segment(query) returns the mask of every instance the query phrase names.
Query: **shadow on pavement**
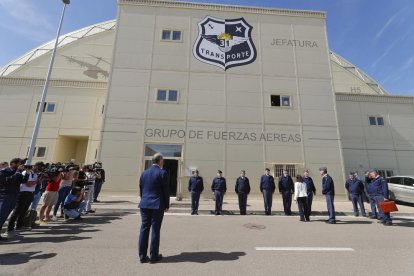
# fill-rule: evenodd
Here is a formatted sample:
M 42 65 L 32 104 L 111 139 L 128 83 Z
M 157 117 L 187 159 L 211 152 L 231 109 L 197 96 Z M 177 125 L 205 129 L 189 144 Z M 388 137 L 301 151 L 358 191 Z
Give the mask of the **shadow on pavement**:
M 414 227 L 414 221 L 413 219 L 399 218 L 393 218 L 393 224 L 394 226 L 407 227 Z
M 161 262 L 164 263 L 180 263 L 187 262 L 202 263 L 206 263 L 214 261 L 233 261 L 238 260 L 240 256 L 244 256 L 247 254 L 244 252 L 232 252 L 228 253 L 218 252 L 184 252 L 178 255 L 164 257 Z
M 17 265 L 26 263 L 33 259 L 43 259 L 43 260 L 55 257 L 58 254 L 54 253 L 42 254 L 38 255 L 36 254 L 42 253 L 42 251 L 39 251 L 35 252 L 30 252 L 12 253 L 0 254 L 0 265 Z
M 107 224 L 120 219 L 124 216 L 132 213 L 133 212 L 117 211 L 108 211 L 104 212 L 100 212 L 93 215 L 85 216 L 82 221 L 69 220 L 68 222 L 59 221 L 61 222 L 52 223 L 35 228 L 31 231 L 21 232 L 10 240 L 7 244 L 23 244 L 44 242 L 57 243 L 61 243 L 79 240 L 91 239 L 91 237 L 79 236 L 79 235 L 102 231 L 99 229 L 90 229 L 98 225 Z
M 357 224 L 364 225 L 373 224 L 373 222 L 372 221 L 364 220 L 345 220 L 347 221 L 336 220 L 336 224 L 341 224 L 343 225 L 348 224 L 352 225 L 353 224 Z M 322 219 L 312 220 L 312 219 L 311 217 L 311 222 L 328 222 L 324 219 Z

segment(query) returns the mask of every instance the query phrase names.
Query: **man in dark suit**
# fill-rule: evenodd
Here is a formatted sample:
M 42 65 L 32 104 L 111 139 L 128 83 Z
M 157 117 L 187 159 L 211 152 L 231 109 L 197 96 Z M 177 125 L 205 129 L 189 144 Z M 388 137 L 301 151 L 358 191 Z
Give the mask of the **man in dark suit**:
M 327 168 L 322 166 L 319 170 L 322 177 L 322 194 L 326 196 L 327 207 L 329 215 L 329 220 L 328 218 L 327 223 L 331 224 L 335 224 L 336 222 L 335 211 L 334 204 L 335 190 L 334 182 L 332 178 L 327 172 Z
M 199 171 L 197 170 L 196 169 L 193 173 L 192 177 L 190 177 L 188 185 L 188 191 L 190 192 L 191 196 L 191 208 L 192 210 L 191 215 L 198 215 L 199 202 L 200 196 L 204 189 L 203 180 L 203 178 L 199 176 Z
M 309 175 L 309 170 L 305 169 L 307 170 L 304 170 L 303 182 L 306 183 L 307 187 L 307 198 L 306 202 L 308 211 L 308 217 L 310 216 L 312 211 L 311 207 L 312 207 L 313 198 L 316 194 L 316 189 L 313 180 Z
M 170 202 L 168 177 L 167 172 L 162 169 L 164 160 L 162 154 L 158 153 L 153 156 L 153 162 L 152 166 L 143 172 L 140 178 L 140 192 L 141 200 L 139 204 L 142 224 L 141 225 L 139 240 L 139 258 L 141 263 L 147 263 L 145 262 L 155 263 L 161 260 L 163 255 L 159 254 L 160 230 L 165 210 L 168 211 Z M 150 253 L 150 257 L 147 256 L 148 244 L 150 229 L 152 228 L 151 244 Z
M 226 180 L 222 175 L 222 171 L 218 169 L 217 176 L 213 180 L 212 184 L 211 189 L 214 194 L 215 198 L 215 215 L 222 215 L 222 207 L 224 195 L 226 192 L 227 188 L 226 184 Z
M 292 214 L 291 209 L 292 199 L 292 195 L 294 192 L 294 184 L 292 179 L 287 170 L 283 170 L 283 175 L 279 177 L 279 180 L 278 185 L 279 191 L 282 196 L 283 202 L 284 212 L 286 216 L 290 216 Z
M 260 185 L 260 191 L 262 192 L 264 199 L 265 214 L 267 215 L 271 215 L 272 201 L 273 194 L 275 190 L 275 184 L 274 179 L 272 175 L 270 175 L 270 171 L 267 167 L 265 170 L 265 174 L 261 176 Z
M 237 178 L 235 187 L 235 191 L 238 196 L 240 215 L 246 215 L 247 198 L 249 193 L 250 193 L 250 188 L 249 179 L 245 176 L 245 172 L 246 171 L 242 170 L 240 175 L 241 176 Z

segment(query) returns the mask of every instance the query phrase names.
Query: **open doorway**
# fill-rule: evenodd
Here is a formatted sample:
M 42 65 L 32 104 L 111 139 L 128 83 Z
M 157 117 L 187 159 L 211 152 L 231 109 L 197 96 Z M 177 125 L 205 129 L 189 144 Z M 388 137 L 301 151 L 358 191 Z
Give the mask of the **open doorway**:
M 57 140 L 53 162 L 60 162 L 65 163 L 70 162 L 73 158 L 77 164 L 81 164 L 85 163 L 86 156 L 88 145 L 88 141 L 89 137 L 79 136 L 64 136 L 60 135 Z
M 170 195 L 171 197 L 175 197 L 177 195 L 178 175 L 179 162 L 178 160 L 170 159 L 164 159 L 164 162 L 163 169 L 167 172 L 169 185 Z M 145 169 L 147 169 L 152 165 L 152 161 L 150 160 L 145 160 Z
M 174 196 L 174 198 L 177 194 L 177 186 L 178 180 L 177 182 L 178 172 L 178 160 L 169 159 L 165 159 L 164 161 L 164 165 L 163 167 L 165 171 L 166 169 L 169 179 L 169 184 L 170 196 Z

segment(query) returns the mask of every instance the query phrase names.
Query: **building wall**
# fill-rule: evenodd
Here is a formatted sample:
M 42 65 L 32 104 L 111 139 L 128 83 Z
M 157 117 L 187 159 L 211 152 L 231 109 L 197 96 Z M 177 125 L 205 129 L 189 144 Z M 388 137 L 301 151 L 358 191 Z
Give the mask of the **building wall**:
M 326 164 L 335 180 L 342 183 L 343 173 L 329 58 L 324 14 L 274 10 L 272 16 L 248 11 L 240 12 L 236 8 L 226 7 L 224 11 L 207 4 L 205 10 L 196 8 L 182 9 L 178 3 L 148 6 L 146 1 L 120 1 L 112 71 L 110 81 L 100 157 L 108 171 L 108 189 L 137 190 L 137 179 L 144 166 L 144 143 L 178 143 L 183 145 L 180 173 L 182 195 L 185 196 L 186 174 L 191 168 L 199 168 L 208 186 L 219 168 L 228 179 L 230 195 L 232 194 L 234 182 L 241 169 L 246 169 L 252 183 L 253 193 L 259 194 L 258 181 L 264 169 L 275 164 L 295 164 L 300 168 L 308 167 L 318 180 L 317 168 Z M 198 25 L 207 15 L 224 19 L 243 17 L 253 28 L 252 36 L 258 53 L 257 60 L 251 64 L 224 71 L 217 67 L 203 63 L 193 57 L 192 48 L 198 34 Z M 156 102 L 156 90 L 162 88 L 179 89 L 179 102 L 171 104 Z M 276 108 L 270 106 L 270 94 L 290 95 L 293 103 L 291 108 Z M 314 41 L 319 47 L 295 47 L 284 45 L 274 45 L 274 39 L 292 39 Z M 162 29 L 177 29 L 183 31 L 183 41 L 178 43 L 160 41 Z M 219 136 L 220 132 L 256 133 L 256 141 L 238 141 Z M 156 137 L 152 134 L 156 128 L 164 131 L 166 137 Z M 183 131 L 187 134 L 182 139 L 167 130 Z M 198 131 L 204 135 L 195 138 L 190 136 Z M 289 140 L 289 135 L 299 138 Z M 337 192 L 344 192 L 341 185 Z M 259 139 L 264 132 L 265 139 Z
M 365 169 L 372 168 L 392 171 L 396 175 L 413 175 L 414 171 L 414 97 L 380 96 L 354 95 L 346 94 L 337 94 L 337 103 L 340 133 L 343 150 L 345 167 L 347 171 L 353 170 L 357 170 L 362 174 Z M 384 117 L 384 126 L 370 125 L 369 120 L 369 116 Z

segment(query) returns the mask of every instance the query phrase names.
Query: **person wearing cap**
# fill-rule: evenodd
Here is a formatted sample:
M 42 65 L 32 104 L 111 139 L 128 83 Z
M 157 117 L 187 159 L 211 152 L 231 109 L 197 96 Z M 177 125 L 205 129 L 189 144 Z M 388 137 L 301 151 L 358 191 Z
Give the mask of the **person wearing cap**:
M 260 183 L 260 191 L 261 191 L 263 195 L 264 201 L 265 214 L 267 215 L 271 215 L 272 202 L 273 194 L 274 193 L 276 188 L 273 176 L 271 175 L 270 174 L 270 169 L 266 168 L 264 173 L 265 174 L 261 176 Z
M 310 217 L 312 211 L 311 210 L 313 200 L 313 196 L 316 195 L 316 189 L 313 180 L 309 175 L 309 170 L 305 169 L 307 170 L 304 170 L 303 182 L 306 184 L 307 188 L 307 195 L 306 199 L 307 209 L 308 213 L 307 216 Z
M 249 180 L 245 175 L 245 170 L 241 170 L 240 176 L 237 178 L 235 187 L 235 191 L 238 196 L 240 215 L 246 215 L 247 211 L 246 210 L 248 194 L 250 193 L 250 185 Z
M 355 173 L 354 172 L 350 172 L 349 174 L 349 178 L 347 180 L 345 184 L 345 188 L 346 188 L 350 196 L 351 201 L 353 205 L 354 214 L 357 218 L 359 216 L 359 212 L 358 205 L 359 204 L 361 210 L 362 216 L 366 216 L 365 208 L 364 207 L 362 195 L 364 191 L 364 186 L 362 182 L 363 181 L 361 181 L 355 177 Z
M 193 171 L 192 175 L 189 180 L 188 187 L 188 191 L 190 192 L 191 196 L 191 206 L 192 212 L 191 210 L 191 215 L 198 215 L 199 202 L 200 196 L 204 189 L 203 179 L 200 175 L 199 177 L 199 172 L 200 171 L 197 170 Z
M 5 222 L 10 214 L 14 208 L 16 203 L 18 194 L 20 190 L 20 184 L 27 182 L 29 175 L 29 169 L 25 168 L 20 158 L 15 158 L 10 161 L 9 167 L 5 168 L 0 171 L 0 231 Z M 8 237 L 7 232 L 5 235 L 0 237 L 0 241 L 5 241 Z M 21 174 L 24 171 L 26 171 L 26 175 Z
M 334 182 L 332 178 L 327 172 L 327 168 L 326 167 L 322 167 L 318 169 L 322 178 L 322 194 L 324 194 L 326 198 L 327 205 L 327 209 L 329 214 L 329 218 L 326 222 L 330 224 L 335 224 L 336 222 L 334 203 L 335 191 Z
M 279 177 L 278 185 L 279 191 L 279 192 L 282 196 L 283 202 L 284 212 L 286 216 L 291 216 L 292 212 L 291 213 L 292 195 L 294 192 L 294 184 L 292 179 L 287 170 L 283 170 L 283 175 Z
M 382 212 L 380 207 L 379 206 L 380 203 L 385 201 L 389 201 L 389 193 L 388 184 L 386 180 L 386 179 L 379 175 L 377 170 L 373 169 L 369 171 L 369 175 L 372 181 L 370 184 L 370 188 L 371 194 L 376 205 L 377 205 L 378 213 L 378 219 L 382 221 L 383 224 L 387 226 L 391 226 L 392 224 L 390 213 L 384 213 Z
M 211 189 L 213 191 L 215 199 L 215 215 L 222 215 L 222 206 L 224 195 L 226 192 L 227 188 L 226 184 L 226 180 L 222 175 L 222 171 L 218 169 L 217 176 L 213 179 Z
M 377 213 L 376 202 L 375 204 L 374 193 L 375 193 L 374 189 L 372 189 L 373 186 L 371 185 L 372 181 L 369 175 L 370 173 L 368 169 L 366 172 L 365 170 L 365 188 L 367 192 L 371 210 L 370 217 L 370 219 L 376 219 L 378 218 Z

